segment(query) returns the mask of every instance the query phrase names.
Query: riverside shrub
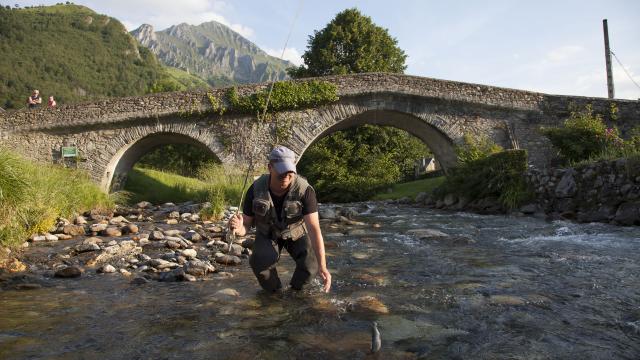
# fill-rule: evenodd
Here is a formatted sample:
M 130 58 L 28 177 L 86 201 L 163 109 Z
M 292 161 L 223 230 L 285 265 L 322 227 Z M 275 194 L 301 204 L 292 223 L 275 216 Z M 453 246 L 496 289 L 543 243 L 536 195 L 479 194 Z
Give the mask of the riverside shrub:
M 66 169 L 58 166 L 37 164 L 24 159 L 5 149 L 0 148 L 0 246 L 15 246 L 25 241 L 28 236 L 34 233 L 48 231 L 55 223 L 57 217 L 70 217 L 76 213 L 80 213 L 96 208 L 106 209 L 114 207 L 112 200 L 93 183 L 85 172 L 73 169 Z
M 447 194 L 453 194 L 464 197 L 470 201 L 490 197 L 496 197 L 505 208 L 511 209 L 520 205 L 531 196 L 524 176 L 527 169 L 527 150 L 507 150 L 475 160 L 466 162 L 451 170 L 444 183 L 436 191 L 436 195 L 443 197 Z

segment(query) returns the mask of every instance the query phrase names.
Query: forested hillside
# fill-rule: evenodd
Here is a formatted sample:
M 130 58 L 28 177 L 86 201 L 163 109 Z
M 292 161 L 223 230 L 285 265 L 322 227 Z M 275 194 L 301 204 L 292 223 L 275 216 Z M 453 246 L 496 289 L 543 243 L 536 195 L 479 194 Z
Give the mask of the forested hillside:
M 205 82 L 182 71 L 169 72 L 147 48 L 138 44 L 119 21 L 108 16 L 98 14 L 82 5 L 61 5 L 23 8 L 0 7 L 0 85 L 0 106 L 6 109 L 23 108 L 32 89 L 39 89 L 45 104 L 47 96 L 53 95 L 60 104 L 110 97 L 138 95 L 158 91 L 181 90 L 187 87 L 206 87 Z

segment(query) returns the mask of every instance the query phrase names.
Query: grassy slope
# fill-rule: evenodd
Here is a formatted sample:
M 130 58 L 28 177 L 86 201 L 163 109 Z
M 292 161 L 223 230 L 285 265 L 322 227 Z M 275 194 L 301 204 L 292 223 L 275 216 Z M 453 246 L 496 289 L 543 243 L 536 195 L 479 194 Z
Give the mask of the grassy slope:
M 155 204 L 169 202 L 182 202 L 192 200 L 202 201 L 206 199 L 207 191 L 207 184 L 200 180 L 182 176 L 176 174 L 149 169 L 136 167 L 128 175 L 125 190 L 132 193 L 131 202 L 136 202 L 144 200 L 149 201 Z
M 443 183 L 446 177 L 438 177 L 436 178 L 432 178 L 403 183 L 393 185 L 391 188 L 393 192 L 377 194 L 372 200 L 378 200 L 399 199 L 404 197 L 415 198 L 416 195 L 421 192 L 430 192 Z
M 57 5 L 53 6 L 10 10 L 0 6 L 0 84 L 0 108 L 23 108 L 32 89 L 39 89 L 46 105 L 46 96 L 54 95 L 59 104 L 91 100 L 100 98 L 139 95 L 152 91 L 181 90 L 190 86 L 181 87 L 178 83 L 183 82 L 199 87 L 201 83 L 187 75 L 174 71 L 170 75 L 147 48 L 139 45 L 120 22 L 113 18 L 98 14 L 86 7 L 74 5 Z M 158 89 L 152 86 L 161 81 L 165 86 Z

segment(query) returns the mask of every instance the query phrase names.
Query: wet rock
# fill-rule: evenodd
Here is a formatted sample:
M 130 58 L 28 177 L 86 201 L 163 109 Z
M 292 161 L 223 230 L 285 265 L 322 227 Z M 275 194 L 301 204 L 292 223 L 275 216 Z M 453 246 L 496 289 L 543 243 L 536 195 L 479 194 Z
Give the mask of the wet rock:
M 176 237 L 184 233 L 184 231 L 177 229 L 167 229 L 169 230 L 164 230 L 163 233 L 165 236 L 172 237 Z
M 68 224 L 70 225 L 65 225 L 63 228 L 63 233 L 69 235 L 74 236 L 78 236 L 85 235 L 85 230 L 84 226 L 80 225 L 74 225 Z
M 537 204 L 535 204 L 531 203 L 533 204 L 528 204 L 521 207 L 520 210 L 523 214 L 527 214 L 528 215 L 536 213 L 538 211 L 538 207 Z
M 134 285 L 141 285 L 146 284 L 150 281 L 149 280 L 143 277 L 135 277 L 130 283 Z
M 154 240 L 162 240 L 166 237 L 165 236 L 162 231 L 154 231 L 150 233 L 149 238 L 149 239 Z
M 115 227 L 107 227 L 106 229 L 101 232 L 102 237 L 103 236 L 112 237 L 119 237 L 123 234 L 122 233 L 119 228 Z
M 358 215 L 358 211 L 355 208 L 351 207 L 344 207 L 346 208 L 341 208 L 339 211 L 339 215 L 340 215 L 347 218 L 348 219 L 353 219 Z
M 200 216 L 197 214 L 193 214 L 187 219 L 192 222 L 196 222 L 200 221 Z
M 74 223 L 77 225 L 83 225 L 87 224 L 87 221 L 85 217 L 83 216 L 78 216 L 74 219 Z
M 246 238 L 248 239 L 244 239 L 241 244 L 242 247 L 252 249 L 253 247 L 254 241 L 255 243 L 255 238 Z
M 216 294 L 226 296 L 235 297 L 239 297 L 240 295 L 240 293 L 236 290 L 232 288 L 226 288 L 216 292 Z
M 53 242 L 58 241 L 58 237 L 54 235 L 47 233 L 45 233 L 44 236 L 45 236 L 45 240 L 49 242 Z
M 3 263 L 0 263 L 0 269 L 5 269 L 9 272 L 11 273 L 18 272 L 22 272 L 27 270 L 27 266 L 22 262 L 15 258 L 12 258 Z
M 222 250 L 223 253 L 234 256 L 239 256 L 242 254 L 243 248 L 242 246 L 235 244 L 231 244 L 231 247 L 227 246 L 229 245 L 223 247 Z
M 193 282 L 197 281 L 197 278 L 193 275 L 185 273 L 183 276 L 183 281 Z
M 131 272 L 130 272 L 125 269 L 119 269 L 120 274 L 124 276 L 128 276 L 127 277 L 132 275 Z
M 116 271 L 115 267 L 109 264 L 102 266 L 98 271 L 98 273 L 115 273 Z
M 167 219 L 166 222 L 167 225 L 174 225 L 178 224 L 178 220 L 176 219 Z
M 184 249 L 186 250 L 182 250 L 181 253 L 185 258 L 189 259 L 193 259 L 197 257 L 197 251 L 193 249 Z
M 215 262 L 220 264 L 227 265 L 239 265 L 243 262 L 242 261 L 239 257 L 231 255 L 226 255 L 222 253 L 219 252 L 214 255 L 214 258 Z
M 82 253 L 100 250 L 100 246 L 95 243 L 83 243 L 75 246 L 74 249 L 77 253 Z
M 101 223 L 98 223 L 90 225 L 89 230 L 93 233 L 99 233 L 107 229 L 108 225 L 108 224 Z
M 56 236 L 58 239 L 59 240 L 69 240 L 73 238 L 71 235 L 63 234 L 56 234 Z
M 576 220 L 580 222 L 605 222 L 612 218 L 615 213 L 615 209 L 610 206 L 604 205 L 594 210 L 590 210 L 582 211 L 577 214 Z
M 109 224 L 112 225 L 119 225 L 123 223 L 129 223 L 129 221 L 125 218 L 122 216 L 116 216 L 118 217 L 113 217 L 113 218 L 109 220 Z
M 160 273 L 158 280 L 164 282 L 169 282 L 184 281 L 185 279 L 185 273 L 183 269 L 181 268 L 175 268 L 175 269 L 168 271 Z
M 615 215 L 615 221 L 623 225 L 629 225 L 640 224 L 640 203 L 622 203 L 618 208 Z
M 146 201 L 142 201 L 138 203 L 135 206 L 140 209 L 147 209 L 153 206 L 150 202 Z
M 350 311 L 362 313 L 387 314 L 389 313 L 388 307 L 379 300 L 373 296 L 363 296 L 356 299 L 350 304 L 349 309 Z
M 209 273 L 213 273 L 215 271 L 215 267 L 213 265 L 206 261 L 194 259 L 187 262 L 184 267 L 184 271 L 189 274 L 196 276 L 203 276 Z
M 332 208 L 326 207 L 322 207 L 318 212 L 320 220 L 321 219 L 328 219 L 332 220 L 336 218 L 337 218 L 337 214 L 335 210 Z
M 458 201 L 457 196 L 456 196 L 453 194 L 448 194 L 443 198 L 444 206 L 449 207 L 450 207 L 457 203 Z
M 202 236 L 198 233 L 194 231 L 190 231 L 184 234 L 184 238 L 193 242 L 198 242 L 202 241 Z
M 68 266 L 61 269 L 59 269 L 55 272 L 54 276 L 56 277 L 63 278 L 71 278 L 80 277 L 84 271 L 83 269 L 77 266 Z
M 178 264 L 162 259 L 152 259 L 148 261 L 148 265 L 157 269 L 162 269 L 174 267 L 178 266 Z
M 231 273 L 227 272 L 218 272 L 216 273 L 215 273 L 213 278 L 218 280 L 227 279 L 233 278 L 235 276 Z
M 173 211 L 169 213 L 167 217 L 170 219 L 179 219 L 180 217 L 180 213 L 177 211 Z
M 131 223 L 122 227 L 121 230 L 122 234 L 137 234 L 139 231 L 139 227 L 135 224 L 131 224 Z

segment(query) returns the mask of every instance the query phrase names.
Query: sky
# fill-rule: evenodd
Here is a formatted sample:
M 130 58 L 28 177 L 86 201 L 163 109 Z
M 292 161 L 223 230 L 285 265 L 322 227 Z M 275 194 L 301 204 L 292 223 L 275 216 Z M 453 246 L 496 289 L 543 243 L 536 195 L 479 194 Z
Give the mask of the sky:
M 380 1 L 376 0 L 234 0 L 77 0 L 73 3 L 87 6 L 99 13 L 117 18 L 131 31 L 146 22 L 158 31 L 179 23 L 197 24 L 213 20 L 223 23 L 247 38 L 272 55 L 280 57 L 290 30 L 291 34 L 284 53 L 284 58 L 298 64 L 302 63 L 301 55 L 306 49 L 309 36 L 325 27 L 341 10 L 354 7 L 373 19 L 374 23 L 388 30 L 408 56 L 406 74 L 556 94 L 607 97 L 602 19 L 608 19 L 611 50 L 625 67 L 612 58 L 616 98 L 640 100 L 640 0 L 526 0 L 445 1 L 419 0 Z M 62 1 L 0 0 L 1 5 L 49 5 Z

